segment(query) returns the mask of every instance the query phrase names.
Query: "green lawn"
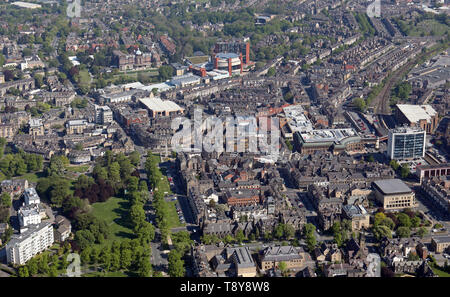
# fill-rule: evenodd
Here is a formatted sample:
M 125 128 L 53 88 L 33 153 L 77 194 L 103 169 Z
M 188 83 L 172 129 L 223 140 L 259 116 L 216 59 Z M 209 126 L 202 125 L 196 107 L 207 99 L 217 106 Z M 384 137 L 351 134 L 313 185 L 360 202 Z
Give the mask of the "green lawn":
M 180 222 L 175 206 L 176 202 L 177 201 L 169 201 L 171 202 L 167 202 L 169 209 L 169 215 L 168 220 L 169 228 L 180 227 L 185 225 Z
M 105 202 L 99 202 L 92 204 L 92 214 L 97 217 L 106 220 L 111 229 L 112 236 L 105 242 L 108 244 L 115 240 L 120 240 L 126 238 L 134 239 L 134 233 L 129 227 L 127 220 L 127 216 L 129 205 L 129 203 L 125 198 L 111 197 Z
M 444 271 L 434 267 L 432 269 L 434 273 L 440 277 L 450 277 L 450 274 Z
M 418 37 L 422 35 L 429 36 L 441 36 L 445 34 L 449 29 L 449 26 L 442 24 L 435 20 L 425 20 L 417 24 L 417 26 L 412 26 L 410 27 L 409 36 L 414 36 Z
M 89 165 L 81 165 L 77 166 L 66 166 L 66 170 L 72 172 L 82 173 L 86 172 L 89 168 Z
M 29 181 L 30 182 L 36 183 L 38 180 L 43 174 L 42 172 L 40 173 L 28 173 L 23 175 L 19 177 L 13 178 L 16 179 L 25 179 Z
M 84 274 L 81 276 L 86 277 L 128 277 L 128 275 L 122 272 L 118 271 L 116 272 L 105 272 L 107 273 L 99 272 L 95 272 Z

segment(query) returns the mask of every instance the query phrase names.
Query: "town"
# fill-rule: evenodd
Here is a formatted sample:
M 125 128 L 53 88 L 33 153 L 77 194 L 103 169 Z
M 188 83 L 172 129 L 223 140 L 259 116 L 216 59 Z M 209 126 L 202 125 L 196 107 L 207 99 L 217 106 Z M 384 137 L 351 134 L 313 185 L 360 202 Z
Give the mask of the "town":
M 450 4 L 448 0 L 320 0 L 252 0 L 64 1 L 0 1 L 0 277 L 74 277 L 72 257 L 79 257 L 79 277 L 450 277 Z M 214 284 L 185 282 L 185 291 L 213 291 Z M 370 8 L 380 4 L 378 15 Z

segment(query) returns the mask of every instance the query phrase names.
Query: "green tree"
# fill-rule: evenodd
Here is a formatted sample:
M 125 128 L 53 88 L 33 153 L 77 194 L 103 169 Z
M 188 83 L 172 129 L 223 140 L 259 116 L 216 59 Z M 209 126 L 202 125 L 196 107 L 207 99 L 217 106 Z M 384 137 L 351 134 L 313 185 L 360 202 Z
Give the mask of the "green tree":
M 286 275 L 288 268 L 287 270 L 287 266 L 286 262 L 282 261 L 280 263 L 279 261 L 278 267 L 284 276 L 285 275 Z
M 410 173 L 410 169 L 408 165 L 405 163 L 401 166 L 400 173 L 401 177 L 403 178 L 407 178 L 408 177 Z
M 183 277 L 185 274 L 184 262 L 181 258 L 181 255 L 175 250 L 173 250 L 169 253 L 168 258 L 168 272 L 171 277 Z
M 379 240 L 380 240 L 385 237 L 390 238 L 392 238 L 392 234 L 390 229 L 386 226 L 382 225 L 378 225 L 373 228 L 373 233 L 376 239 Z
M 426 228 L 422 227 L 421 226 L 417 232 L 417 235 L 421 238 L 422 238 L 428 233 Z
M 398 222 L 399 220 L 399 225 L 405 227 L 410 228 L 412 224 L 411 221 L 410 217 L 407 214 L 403 213 L 399 213 L 397 216 Z
M 275 67 L 270 67 L 272 68 L 269 68 L 267 72 L 267 76 L 270 77 L 274 76 L 276 74 L 276 70 Z
M 240 228 L 236 234 L 236 240 L 239 244 L 243 244 L 242 243 L 246 238 L 243 231 Z
M 18 269 L 18 276 L 21 277 L 29 277 L 29 272 L 27 266 L 20 266 Z
M 403 227 L 399 227 L 396 232 L 396 235 L 399 237 L 405 238 L 406 237 L 410 237 L 410 229 L 407 227 L 401 226 Z
M 12 204 L 11 197 L 9 193 L 5 191 L 6 192 L 2 192 L 0 196 L 0 205 L 6 207 L 10 207 Z

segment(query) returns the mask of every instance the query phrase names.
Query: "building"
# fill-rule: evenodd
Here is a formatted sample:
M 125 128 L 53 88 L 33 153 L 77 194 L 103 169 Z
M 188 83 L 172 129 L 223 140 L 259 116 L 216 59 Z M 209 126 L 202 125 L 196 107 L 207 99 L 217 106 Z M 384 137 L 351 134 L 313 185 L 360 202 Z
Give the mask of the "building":
M 437 127 L 439 122 L 439 118 L 438 114 L 431 105 L 419 105 L 401 104 L 397 104 L 395 110 L 394 114 L 397 121 L 400 125 L 405 124 L 412 127 L 419 127 L 426 131 L 428 134 L 432 134 Z
M 4 72 L 0 72 L 0 84 L 5 83 L 5 77 L 3 73 Z
M 66 133 L 69 134 L 82 134 L 85 128 L 87 128 L 87 124 L 88 124 L 86 120 L 71 120 L 66 123 Z
M 449 176 L 450 174 L 450 163 L 440 163 L 442 164 L 424 165 L 420 165 L 416 167 L 416 175 L 418 176 L 421 183 L 424 179 L 429 178 L 443 176 Z
M 224 196 L 223 199 L 229 206 L 244 206 L 253 204 L 257 204 L 260 202 L 259 191 L 251 190 L 230 190 L 226 192 Z
M 432 200 L 434 204 L 446 212 L 450 212 L 450 179 L 445 178 L 432 177 L 434 178 L 426 179 L 424 180 L 421 185 L 422 190 L 426 193 L 427 197 L 428 197 Z
M 373 187 L 375 192 L 375 196 L 378 201 L 381 202 L 382 206 L 385 210 L 397 210 L 407 208 L 411 208 L 416 207 L 415 194 L 404 182 L 399 179 L 386 179 L 384 180 L 378 180 L 373 182 Z
M 125 54 L 118 50 L 113 51 L 115 62 L 120 71 L 130 70 L 135 69 L 144 69 L 151 66 L 152 61 L 152 57 L 151 53 L 142 53 L 139 49 L 133 54 Z
M 18 214 L 19 222 L 21 227 L 26 227 L 30 225 L 36 224 L 40 224 L 41 222 L 41 216 L 38 204 L 32 204 L 34 205 L 24 206 L 19 209 Z
M 234 263 L 235 272 L 236 276 L 241 277 L 256 277 L 256 266 L 248 247 L 238 247 L 236 248 L 227 248 L 226 251 L 227 257 L 230 261 L 230 262 Z
M 423 129 L 415 127 L 416 128 L 406 127 L 400 127 L 393 129 L 389 130 L 388 136 L 388 140 L 387 153 L 390 159 L 403 160 L 408 159 L 423 158 L 425 154 L 426 133 Z
M 15 179 L 13 180 L 5 180 L 1 181 L 0 186 L 1 192 L 6 192 L 10 194 L 12 198 L 15 196 L 20 196 L 29 186 L 28 180 L 24 179 Z
M 450 244 L 450 236 L 446 235 L 444 236 L 438 236 L 432 237 L 431 242 L 431 244 L 433 248 L 436 253 L 442 253 L 446 251 L 449 248 Z
M 51 223 L 47 222 L 44 222 L 39 224 L 30 226 L 22 230 L 20 234 L 14 235 L 6 246 L 7 263 L 18 265 L 23 265 L 31 258 L 50 247 L 54 242 L 54 232 Z
M 296 148 L 303 154 L 311 154 L 317 151 L 331 151 L 336 154 L 345 151 L 354 151 L 363 149 L 364 145 L 362 142 L 361 138 L 353 128 L 346 128 L 344 129 L 320 129 L 302 133 L 298 132 L 294 133 L 294 140 Z
M 104 125 L 109 124 L 113 122 L 113 113 L 111 109 L 107 106 L 95 106 L 96 116 L 96 123 Z
M 282 262 L 286 263 L 286 268 L 292 270 L 299 269 L 304 266 L 305 262 L 305 257 L 306 253 L 301 248 L 297 248 L 293 246 L 269 246 L 262 251 L 259 255 L 260 267 L 261 270 L 266 271 L 273 268 L 279 268 L 279 263 Z
M 40 136 L 44 135 L 44 127 L 41 119 L 30 119 L 29 124 L 29 134 L 35 136 Z
M 151 98 L 145 98 L 139 99 L 140 104 L 147 109 L 151 118 L 155 118 L 163 116 L 170 116 L 182 114 L 185 110 L 179 106 L 179 105 L 171 101 L 167 100 L 163 100 L 157 97 Z
M 55 241 L 59 242 L 63 242 L 68 239 L 71 233 L 71 225 L 70 221 L 66 218 L 60 215 L 59 215 L 55 217 L 55 224 L 54 237 Z
M 345 218 L 351 220 L 352 226 L 352 231 L 358 231 L 362 229 L 368 229 L 370 225 L 370 215 L 362 205 L 346 205 L 342 207 L 343 214 Z
M 250 43 L 248 38 L 242 38 L 244 39 L 227 41 L 218 42 L 215 44 L 214 51 L 216 54 L 219 53 L 230 53 L 241 54 L 243 58 L 242 61 L 245 65 L 250 63 Z
M 218 53 L 213 56 L 214 69 L 223 70 L 228 71 L 228 72 L 230 76 L 242 74 L 243 70 L 242 54 L 239 55 L 234 53 Z
M 33 204 L 40 204 L 40 198 L 35 189 L 36 188 L 28 188 L 24 190 L 24 194 L 23 194 L 26 207 L 27 206 L 29 206 Z

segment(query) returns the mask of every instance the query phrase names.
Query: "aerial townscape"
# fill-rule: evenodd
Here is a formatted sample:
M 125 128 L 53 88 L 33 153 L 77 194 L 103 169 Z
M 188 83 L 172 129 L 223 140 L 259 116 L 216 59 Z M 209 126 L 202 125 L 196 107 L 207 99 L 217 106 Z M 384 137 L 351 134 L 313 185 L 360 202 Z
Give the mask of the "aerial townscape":
M 315 278 L 344 277 L 450 277 L 450 0 L 73 0 L 0 0 L 0 277 L 267 277 Z

